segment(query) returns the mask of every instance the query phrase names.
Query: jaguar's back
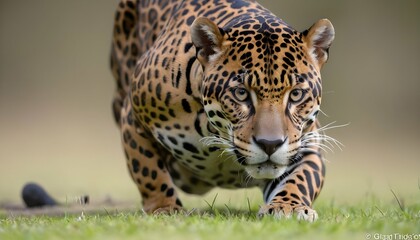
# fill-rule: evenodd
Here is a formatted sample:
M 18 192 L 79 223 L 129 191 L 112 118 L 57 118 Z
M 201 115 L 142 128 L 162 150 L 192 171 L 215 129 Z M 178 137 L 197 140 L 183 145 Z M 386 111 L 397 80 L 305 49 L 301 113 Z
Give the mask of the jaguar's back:
M 115 15 L 113 37 L 111 55 L 111 67 L 113 75 L 117 82 L 117 90 L 115 96 L 113 105 L 116 121 L 119 122 L 119 116 L 123 100 L 130 89 L 131 75 L 138 59 L 151 47 L 163 28 L 182 1 L 176 0 L 152 1 L 121 0 L 117 8 Z

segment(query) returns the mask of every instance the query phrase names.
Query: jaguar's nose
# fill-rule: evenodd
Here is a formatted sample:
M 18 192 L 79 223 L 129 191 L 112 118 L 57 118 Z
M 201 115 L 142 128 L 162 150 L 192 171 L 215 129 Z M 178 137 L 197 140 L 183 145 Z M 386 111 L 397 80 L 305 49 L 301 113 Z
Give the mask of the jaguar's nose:
M 268 156 L 270 156 L 286 142 L 287 138 L 272 140 L 262 139 L 258 139 L 254 137 L 253 138 L 253 139 L 257 144 L 260 148 L 266 152 Z

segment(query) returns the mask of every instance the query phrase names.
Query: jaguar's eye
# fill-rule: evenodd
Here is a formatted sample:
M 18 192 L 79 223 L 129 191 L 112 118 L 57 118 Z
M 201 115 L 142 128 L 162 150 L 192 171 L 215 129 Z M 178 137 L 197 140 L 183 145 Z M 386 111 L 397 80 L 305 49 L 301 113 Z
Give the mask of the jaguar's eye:
M 300 89 L 295 89 L 293 90 L 292 90 L 289 97 L 291 102 L 295 102 L 294 103 L 301 101 L 304 97 L 306 92 L 304 90 Z
M 249 95 L 248 91 L 244 88 L 236 88 L 234 91 L 234 95 L 237 100 L 242 102 L 247 100 Z

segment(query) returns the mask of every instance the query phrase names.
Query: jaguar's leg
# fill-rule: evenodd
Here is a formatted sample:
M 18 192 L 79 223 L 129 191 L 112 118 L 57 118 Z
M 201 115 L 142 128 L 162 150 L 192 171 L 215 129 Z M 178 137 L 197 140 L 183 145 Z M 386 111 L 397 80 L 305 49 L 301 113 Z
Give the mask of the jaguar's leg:
M 299 220 L 315 221 L 318 217 L 317 212 L 312 209 L 312 204 L 318 195 L 322 187 L 325 174 L 325 165 L 319 154 L 313 153 L 308 153 L 303 156 L 301 161 L 297 167 L 291 170 L 282 177 L 268 183 L 264 190 L 264 197 L 266 205 L 261 208 L 258 214 L 261 216 L 271 214 L 279 218 L 290 218 L 294 212 Z
M 151 213 L 171 213 L 182 209 L 182 205 L 178 197 L 172 180 L 166 167 L 165 160 L 167 153 L 145 130 L 136 120 L 133 114 L 130 101 L 126 97 L 121 113 L 121 129 L 124 147 L 127 159 L 127 165 L 132 178 L 137 186 L 142 197 L 144 212 Z

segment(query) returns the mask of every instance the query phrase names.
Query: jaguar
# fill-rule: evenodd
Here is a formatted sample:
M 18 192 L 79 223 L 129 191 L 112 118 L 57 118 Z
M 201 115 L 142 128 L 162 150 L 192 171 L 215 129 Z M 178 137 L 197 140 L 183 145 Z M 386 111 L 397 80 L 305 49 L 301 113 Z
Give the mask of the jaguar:
M 113 100 L 113 113 L 120 132 L 129 172 L 140 193 L 144 211 L 151 214 L 169 214 L 184 210 L 178 191 L 201 195 L 216 187 L 231 189 L 259 187 L 263 194 L 264 204 L 258 212 L 258 216 L 273 215 L 277 218 L 289 218 L 293 216 L 300 220 L 314 221 L 319 217 L 312 205 L 322 189 L 325 173 L 322 146 L 326 138 L 317 119 L 320 109 L 322 90 L 320 71 L 328 59 L 329 49 L 336 34 L 330 20 L 322 19 L 303 32 L 296 30 L 254 0 L 121 0 L 118 5 L 114 21 L 111 54 L 111 69 L 116 82 L 116 89 Z

